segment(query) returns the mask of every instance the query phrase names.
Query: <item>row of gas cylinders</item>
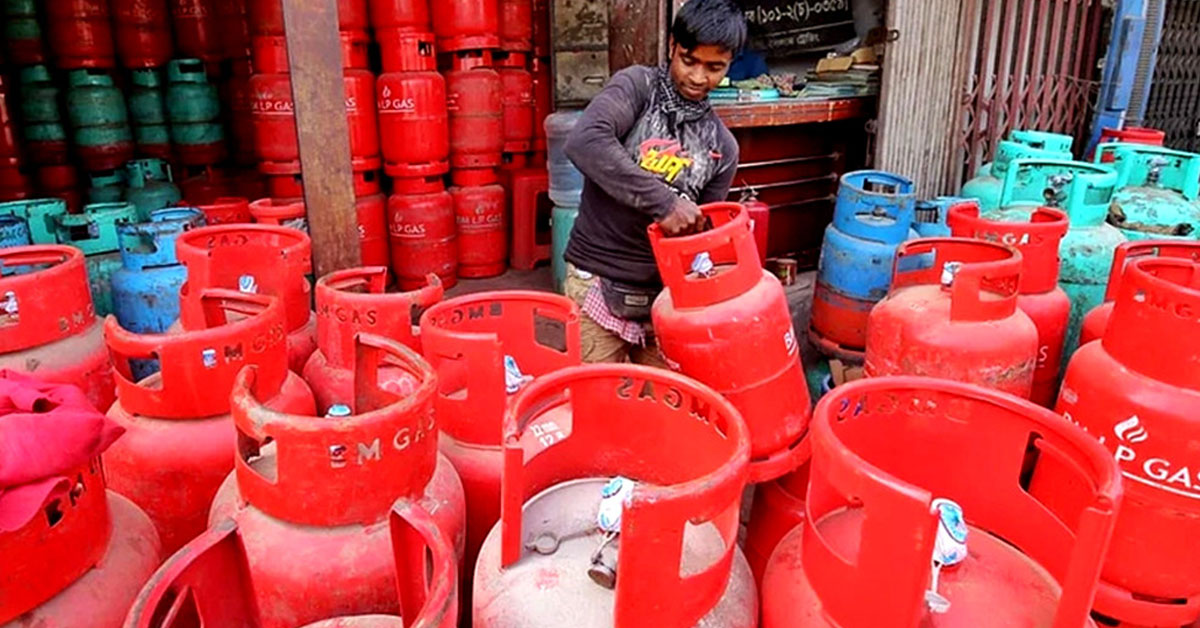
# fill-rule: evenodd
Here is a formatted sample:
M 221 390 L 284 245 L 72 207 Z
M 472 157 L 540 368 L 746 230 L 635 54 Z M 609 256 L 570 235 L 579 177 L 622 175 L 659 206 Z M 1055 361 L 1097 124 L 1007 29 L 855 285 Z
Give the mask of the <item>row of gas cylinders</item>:
M 916 271 L 872 313 L 873 323 L 929 332 L 895 339 L 915 348 L 901 373 L 869 372 L 869 379 L 835 388 L 811 414 L 786 299 L 779 281 L 762 270 L 745 208 L 728 203 L 703 207 L 715 228 L 700 235 L 666 239 L 652 226 L 651 241 L 666 288 L 652 310 L 662 353 L 679 373 L 629 365 L 579 366 L 579 310 L 565 297 L 529 292 L 485 293 L 443 301 L 435 276 L 419 292 L 385 293 L 385 268 L 339 271 L 316 282 L 316 312 L 308 307 L 309 242 L 301 232 L 278 227 L 230 225 L 193 229 L 175 242 L 187 268 L 180 331 L 143 336 L 91 317 L 79 253 L 56 246 L 0 251 L 5 267 L 32 266 L 32 272 L 0 277 L 0 288 L 11 297 L 2 366 L 44 365 L 39 377 L 83 383 L 113 377 L 117 398 L 107 414 L 127 431 L 102 457 L 107 485 L 143 510 L 139 525 L 113 526 L 109 550 L 143 547 L 119 575 L 99 571 L 118 562 L 61 561 L 64 570 L 35 571 L 5 619 L 94 626 L 298 626 L 337 615 L 398 612 L 339 625 L 454 625 L 455 586 L 461 584 L 475 626 L 843 626 L 1182 626 L 1196 619 L 1196 561 L 1190 556 L 1196 506 L 1187 449 L 1190 414 L 1200 387 L 1193 367 L 1200 307 L 1200 246 L 1155 242 L 1120 267 L 1108 324 L 1072 360 L 1055 412 L 998 389 L 1006 382 L 942 368 L 957 361 L 978 363 L 981 349 L 1012 342 L 1034 350 L 1036 329 L 1015 307 L 1022 249 L 984 240 L 938 237 L 909 244 Z M 747 543 L 768 555 L 757 587 L 751 561 L 736 545 L 744 487 L 807 469 L 794 508 L 755 509 Z M 44 543 L 32 555 L 105 544 L 36 534 L 50 524 L 37 517 L 25 532 Z M 135 382 L 129 362 L 160 358 L 162 373 Z M 1062 212 L 1046 207 L 1036 222 L 1061 228 Z M 51 300 L 33 284 L 61 286 Z M 1027 355 L 1014 373 L 1032 373 Z

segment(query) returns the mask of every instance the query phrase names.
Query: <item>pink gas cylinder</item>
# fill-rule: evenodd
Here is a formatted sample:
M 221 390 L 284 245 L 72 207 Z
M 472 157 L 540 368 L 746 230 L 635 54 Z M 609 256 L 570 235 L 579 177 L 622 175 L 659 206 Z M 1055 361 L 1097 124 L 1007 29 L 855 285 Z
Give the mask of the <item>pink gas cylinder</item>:
M 1019 250 L 997 243 L 961 238 L 925 238 L 902 243 L 897 250 L 889 295 L 872 309 L 868 320 L 865 372 L 868 377 L 910 375 L 937 377 L 982 385 L 1028 399 L 1032 389 L 1039 344 L 1037 326 L 1017 305 L 1021 276 L 1022 256 Z
M 661 352 L 671 367 L 712 387 L 738 407 L 749 428 L 751 441 L 751 478 L 755 483 L 770 480 L 791 472 L 804 462 L 805 450 L 802 443 L 812 409 L 786 295 L 778 279 L 762 269 L 745 207 L 737 203 L 712 203 L 700 209 L 713 228 L 697 235 L 669 238 L 654 224 L 649 229 L 650 242 L 665 286 L 652 307 L 654 329 Z
M 1070 299 L 1058 284 L 1059 262 L 1059 246 L 1069 227 L 1067 215 L 1060 210 L 1046 207 L 1033 210 L 1027 220 L 1022 222 L 981 219 L 978 203 L 970 202 L 951 206 L 947 211 L 947 222 L 953 236 L 974 238 L 996 242 L 1018 249 L 1022 255 L 1021 277 L 1017 307 L 1027 315 L 1037 328 L 1039 343 L 1032 390 L 1030 399 L 1041 406 L 1052 407 L 1057 397 L 1061 362 L 1070 310 Z
M 709 387 L 669 371 L 634 365 L 607 364 L 573 367 L 539 378 L 510 403 L 504 417 L 501 518 L 483 544 L 474 573 L 474 627 L 558 628 L 567 620 L 580 626 L 750 628 L 758 626 L 757 592 L 748 566 L 737 545 L 739 505 L 749 476 L 750 437 L 734 406 Z
M 402 291 L 416 289 L 430 273 L 437 275 L 447 290 L 457 284 L 458 257 L 457 230 L 453 198 L 444 190 L 440 175 L 427 180 L 408 180 L 411 185 L 401 190 L 401 179 L 397 179 L 395 193 L 388 198 L 387 210 L 392 270 Z M 412 187 L 411 181 L 421 181 L 420 187 Z
M 115 398 L 113 373 L 104 344 L 103 326 L 95 315 L 84 256 L 76 247 L 45 245 L 0 248 L 0 295 L 3 305 L 0 310 L 0 367 L 26 373 L 45 381 L 78 386 L 100 411 L 107 410 Z
M 1193 542 L 1200 524 L 1200 484 L 1193 463 L 1197 429 L 1195 408 L 1200 404 L 1200 369 L 1195 368 L 1200 325 L 1200 264 L 1189 259 L 1148 257 L 1127 263 L 1117 288 L 1112 313 L 1101 340 L 1083 345 L 1073 356 L 1065 373 L 1056 411 L 1101 442 L 1118 464 L 1128 483 L 1094 605 L 1096 616 L 1115 626 L 1186 626 L 1200 619 L 1200 548 Z
M 468 506 L 466 567 L 471 570 L 479 546 L 499 517 L 502 456 L 502 417 L 510 395 L 521 388 L 523 375 L 536 377 L 580 363 L 579 308 L 570 299 L 545 292 L 507 291 L 481 293 L 443 301 L 428 309 L 421 317 L 421 340 L 426 358 L 440 377 L 435 406 L 441 429 L 441 451 L 453 462 L 463 480 Z M 513 382 L 510 386 L 505 373 L 512 370 Z M 512 368 L 505 370 L 508 357 Z
M 398 293 L 387 293 L 388 267 L 362 267 L 333 272 L 317 281 L 316 289 L 318 349 L 309 359 L 303 372 L 316 397 L 318 413 L 325 414 L 334 405 L 349 405 L 353 394 L 356 352 L 355 338 L 360 334 L 369 333 L 400 342 L 414 351 L 422 351 L 413 312 L 422 311 L 441 300 L 443 292 L 440 280 L 434 275 L 427 278 L 428 285 L 415 291 Z M 402 369 L 385 365 L 379 373 L 381 387 L 399 395 L 411 394 L 417 382 Z
M 181 324 L 183 329 L 202 327 L 205 316 L 200 296 L 206 288 L 222 288 L 272 296 L 281 299 L 285 314 L 289 368 L 299 374 L 316 346 L 316 320 L 311 308 L 311 286 L 306 276 L 311 272 L 311 241 L 308 235 L 296 229 L 269 225 L 227 224 L 192 229 L 176 239 L 176 251 L 179 261 L 187 267 L 188 277 L 181 289 Z
M 1116 250 L 1108 281 L 1104 302 L 1086 314 L 1082 323 L 1080 339 L 1080 346 L 1103 337 L 1113 310 L 1115 298 L 1119 290 L 1122 275 L 1127 263 L 1135 259 L 1146 257 L 1161 257 L 1187 259 L 1195 262 L 1200 260 L 1200 243 L 1173 239 L 1168 240 L 1138 240 L 1121 244 Z
M 863 380 L 839 386 L 820 400 L 814 416 L 811 438 L 813 453 L 805 521 L 785 538 L 769 560 L 763 584 L 762 628 L 811 627 L 1000 627 L 1095 628 L 1088 615 L 1101 564 L 1111 536 L 1122 494 L 1121 476 L 1112 459 L 1093 439 L 1045 408 L 983 387 L 945 380 L 903 376 Z
M 309 414 L 314 411 L 313 395 L 303 380 L 288 369 L 283 303 L 272 297 L 216 289 L 203 291 L 200 298 L 204 324 L 176 333 L 143 335 L 123 330 L 111 315 L 106 324 L 107 343 L 116 369 L 118 398 L 108 415 L 127 432 L 104 456 L 111 487 L 137 504 L 152 518 L 169 555 L 206 529 L 208 510 L 220 484 L 233 468 L 237 445 L 228 396 L 237 375 L 245 364 L 258 367 L 257 391 L 274 411 Z M 158 359 L 162 371 L 137 382 L 131 374 L 131 360 Z

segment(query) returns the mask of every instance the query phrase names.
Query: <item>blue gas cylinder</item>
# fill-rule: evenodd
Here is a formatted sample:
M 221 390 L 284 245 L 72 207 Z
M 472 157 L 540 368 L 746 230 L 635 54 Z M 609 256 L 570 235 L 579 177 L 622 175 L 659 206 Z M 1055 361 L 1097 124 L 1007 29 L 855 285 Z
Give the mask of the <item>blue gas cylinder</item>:
M 125 191 L 125 200 L 136 207 L 140 220 L 148 220 L 152 211 L 176 205 L 182 197 L 179 187 L 174 183 L 170 166 L 162 159 L 138 159 L 127 162 L 125 169 L 128 187 Z
M 832 224 L 826 230 L 819 263 L 818 278 L 813 301 L 810 337 L 822 353 L 845 360 L 860 361 L 865 347 L 867 318 L 874 304 L 886 296 L 890 287 L 894 255 L 899 244 L 918 235 L 913 229 L 915 205 L 914 183 L 906 178 L 882 171 L 858 171 L 845 174 L 841 180 Z
M 975 199 L 950 196 L 942 196 L 929 200 L 918 201 L 915 206 L 914 219 L 914 229 L 921 238 L 934 237 L 950 237 L 951 231 L 946 221 L 949 208 L 958 204 L 966 202 L 975 203 Z
M 0 215 L 0 248 L 20 246 L 24 246 L 32 244 L 30 231 L 28 222 L 25 218 L 15 215 Z
M 141 334 L 164 332 L 179 317 L 180 307 L 179 291 L 186 278 L 186 268 L 176 258 L 175 239 L 185 231 L 205 225 L 204 213 L 199 209 L 184 207 L 173 207 L 154 211 L 147 222 L 123 224 L 118 227 L 121 266 L 111 277 L 113 313 L 123 328 Z M 157 362 L 139 359 L 132 364 L 133 375 L 137 381 L 157 371 Z

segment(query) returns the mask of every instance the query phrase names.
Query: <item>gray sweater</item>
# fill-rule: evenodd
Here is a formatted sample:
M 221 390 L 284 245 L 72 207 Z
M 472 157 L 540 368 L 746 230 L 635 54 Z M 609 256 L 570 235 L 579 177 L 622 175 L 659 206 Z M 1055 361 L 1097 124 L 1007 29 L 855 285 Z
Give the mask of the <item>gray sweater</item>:
M 737 141 L 707 103 L 686 102 L 676 92 L 665 69 L 635 66 L 620 70 L 586 108 L 567 142 L 567 155 L 585 177 L 580 210 L 564 257 L 579 268 L 607 278 L 648 287 L 662 285 L 646 231 L 649 225 L 668 214 L 679 194 L 699 204 L 726 200 L 738 163 Z

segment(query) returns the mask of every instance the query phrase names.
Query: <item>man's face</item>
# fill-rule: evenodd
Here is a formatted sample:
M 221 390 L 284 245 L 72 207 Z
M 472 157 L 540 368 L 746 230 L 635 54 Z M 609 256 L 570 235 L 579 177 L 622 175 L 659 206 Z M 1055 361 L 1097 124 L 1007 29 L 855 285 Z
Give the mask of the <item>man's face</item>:
M 732 61 L 733 56 L 732 52 L 715 45 L 700 45 L 693 49 L 687 50 L 675 43 L 671 44 L 670 72 L 675 86 L 682 96 L 690 100 L 699 101 L 706 99 L 709 93 L 718 86 L 725 76 Z

